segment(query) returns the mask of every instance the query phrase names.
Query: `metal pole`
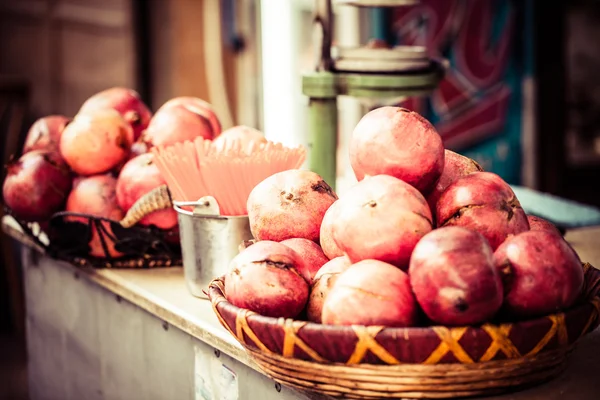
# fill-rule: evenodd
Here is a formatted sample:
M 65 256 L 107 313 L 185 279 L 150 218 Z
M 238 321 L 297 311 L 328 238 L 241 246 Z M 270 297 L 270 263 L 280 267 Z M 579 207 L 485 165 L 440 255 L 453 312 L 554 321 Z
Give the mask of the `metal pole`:
M 318 173 L 335 191 L 337 172 L 337 144 L 338 138 L 337 125 L 337 97 L 318 98 L 309 98 L 308 122 L 309 142 L 310 155 L 309 153 L 309 167 L 312 171 Z

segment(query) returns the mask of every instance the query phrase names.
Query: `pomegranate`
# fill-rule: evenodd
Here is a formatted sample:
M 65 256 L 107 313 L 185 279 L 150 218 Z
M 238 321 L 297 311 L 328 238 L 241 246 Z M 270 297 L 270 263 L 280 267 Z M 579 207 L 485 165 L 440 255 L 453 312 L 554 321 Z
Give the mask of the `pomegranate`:
M 554 233 L 546 231 L 526 231 L 509 238 L 494 252 L 494 261 L 503 278 L 505 295 L 504 308 L 508 315 L 515 317 L 534 317 L 562 311 L 573 305 L 580 295 L 583 286 L 584 278 L 583 270 L 577 255 L 565 240 L 560 236 Z
M 304 308 L 308 299 L 309 287 L 305 279 L 300 275 L 299 270 L 303 268 L 300 256 L 292 249 L 280 243 L 269 241 L 259 241 L 245 249 L 232 260 L 228 272 L 225 277 L 225 290 L 228 301 L 238 307 L 251 310 L 261 315 L 272 317 L 294 318 L 300 314 Z
M 117 111 L 110 109 L 99 110 L 85 114 L 78 114 L 62 133 L 60 144 L 60 152 L 67 163 L 77 174 L 87 176 L 104 173 L 114 168 L 128 157 L 133 140 L 133 132 L 131 128 Z
M 441 138 L 431 123 L 417 113 L 400 107 L 385 106 L 375 109 L 363 116 L 352 133 L 349 148 L 350 162 L 356 176 L 359 181 L 365 177 L 383 174 L 398 178 L 415 187 L 425 195 L 432 190 L 441 174 L 444 166 L 444 148 Z
M 452 182 L 461 177 L 471 173 L 483 171 L 480 165 L 473 160 L 452 151 L 445 149 L 445 158 L 444 168 L 442 174 L 431 192 L 427 197 L 428 202 L 432 211 L 435 211 L 436 205 L 440 195 Z
M 391 48 L 389 44 L 384 40 L 383 39 L 371 38 L 367 43 L 366 47 L 368 48 L 375 49 L 389 49 Z
M 318 244 L 311 240 L 303 238 L 292 238 L 279 242 L 289 247 L 298 253 L 304 262 L 303 267 L 298 271 L 306 280 L 311 286 L 315 275 L 323 265 L 329 261 Z
M 168 101 L 157 111 L 151 120 L 144 134 L 144 140 L 150 147 L 155 146 L 168 146 L 178 142 L 182 142 L 200 137 L 211 140 L 220 135 L 221 131 L 221 126 L 215 112 L 210 104 L 205 101 L 198 98 L 185 96 L 175 98 Z
M 79 113 L 86 113 L 95 111 L 101 109 L 113 109 L 119 112 L 133 130 L 134 141 L 138 139 L 147 127 L 152 116 L 151 112 L 141 99 L 140 94 L 131 89 L 120 87 L 113 87 L 95 94 L 86 100 L 80 108 Z
M 167 243 L 171 245 L 176 245 L 174 246 L 180 245 L 180 231 L 178 226 L 176 226 L 166 232 L 165 231 L 165 236 L 164 238 Z
M 57 152 L 59 147 L 60 138 L 64 129 L 71 119 L 65 116 L 59 115 L 51 115 L 39 119 L 33 123 L 28 132 L 23 147 L 23 154 L 35 150 L 47 150 Z
M 74 187 L 82 180 L 87 178 L 85 177 L 76 175 L 76 176 L 73 177 L 72 183 L 72 187 Z
M 314 277 L 314 282 L 311 288 L 307 308 L 307 317 L 309 321 L 321 323 L 321 315 L 324 301 L 340 273 L 350 267 L 351 263 L 347 257 L 341 256 L 331 260 L 322 266 Z
M 364 260 L 350 266 L 343 272 L 339 274 L 324 302 L 322 312 L 322 323 L 338 325 L 380 325 L 392 327 L 409 327 L 417 324 L 419 312 L 418 305 L 412 292 L 408 276 L 406 273 L 392 265 L 381 261 L 373 260 Z
M 251 127 L 241 125 L 239 126 L 235 126 L 224 131 L 213 141 L 213 147 L 220 151 L 224 151 L 239 143 L 239 146 L 247 151 L 251 148 L 250 146 L 254 143 L 267 143 L 267 139 L 265 138 L 263 133 Z
M 118 179 L 116 189 L 117 202 L 120 208 L 126 213 L 135 203 L 138 199 L 152 190 L 167 183 L 154 163 L 152 153 L 144 153 L 130 160 L 125 164 L 120 173 Z M 142 219 L 138 224 L 147 226 L 153 225 L 161 229 L 168 230 L 177 226 L 177 213 L 172 209 L 166 209 L 153 212 Z
M 432 215 L 425 199 L 418 190 L 401 180 L 387 175 L 378 175 L 363 179 L 348 190 L 346 194 L 338 201 L 337 217 L 333 223 L 333 237 L 337 245 L 349 258 L 354 263 L 367 259 L 373 259 L 390 263 L 406 271 L 413 248 L 423 236 L 432 230 Z
M 423 237 L 415 247 L 410 262 L 409 273 L 412 289 L 421 307 L 430 320 L 436 323 L 449 326 L 472 325 L 490 320 L 500 309 L 503 299 L 503 289 L 500 275 L 493 262 L 493 253 L 487 240 L 480 233 L 456 226 L 450 226 L 434 230 Z
M 214 137 L 220 135 L 222 129 L 221 124 L 211 104 L 197 97 L 185 96 L 180 96 L 168 100 L 161 108 L 165 109 L 166 108 L 180 106 L 182 105 L 190 109 L 194 109 L 197 113 L 205 115 L 208 119 L 214 133 Z
M 137 141 L 132 144 L 128 157 L 121 162 L 115 167 L 111 171 L 117 176 L 123 168 L 126 163 L 130 160 L 140 155 L 148 152 L 148 146 L 143 142 Z
M 3 196 L 5 205 L 10 208 L 16 217 L 25 221 L 44 221 L 48 219 L 56 212 L 61 210 L 72 186 L 72 175 L 68 167 L 56 152 L 40 150 L 33 150 L 24 154 L 15 162 L 10 163 L 7 167 L 7 174 L 3 186 Z
M 509 235 L 514 235 L 529 230 L 529 224 L 525 213 L 510 186 L 497 175 L 490 172 L 475 172 L 460 178 L 453 182 L 440 196 L 436 206 L 437 226 L 462 226 L 479 232 L 487 239 L 494 251 Z
M 546 231 L 554 233 L 560 236 L 563 236 L 559 230 L 555 225 L 548 221 L 540 217 L 535 216 L 531 215 L 527 215 L 528 222 L 531 230 L 540 231 Z
M 254 237 L 259 240 L 267 240 L 280 241 L 291 238 L 305 238 L 319 243 L 320 226 L 326 211 L 337 198 L 331 187 L 317 174 L 311 171 L 294 169 L 277 173 L 267 178 L 254 187 L 248 198 L 247 207 L 251 231 Z
M 104 174 L 83 178 L 78 181 L 71 191 L 67 200 L 66 211 L 75 213 L 86 214 L 98 217 L 108 218 L 114 221 L 118 221 L 122 219 L 124 215 L 123 211 L 117 206 L 116 191 L 117 180 L 111 174 Z M 98 231 L 94 228 L 92 231 L 92 235 L 89 243 L 90 247 L 90 255 L 102 258 L 106 256 Z M 107 238 L 107 235 L 103 234 L 110 256 L 115 258 L 123 255 L 115 247 L 113 240 Z M 109 223 L 103 220 L 101 224 L 108 235 L 114 236 Z M 79 221 L 87 224 L 87 220 L 81 217 L 69 217 L 68 220 L 73 221 Z
M 243 251 L 244 250 L 257 242 L 258 241 L 254 239 L 250 239 L 248 240 L 243 240 L 238 246 L 238 253 Z
M 344 252 L 338 247 L 333 238 L 333 225 L 337 217 L 336 213 L 338 209 L 338 200 L 336 200 L 329 208 L 324 215 L 320 229 L 320 244 L 324 253 L 330 260 L 337 257 L 343 256 Z
M 134 158 L 142 154 L 144 154 L 148 152 L 148 150 L 147 145 L 143 142 L 138 141 L 134 143 L 133 143 L 130 150 L 130 159 Z

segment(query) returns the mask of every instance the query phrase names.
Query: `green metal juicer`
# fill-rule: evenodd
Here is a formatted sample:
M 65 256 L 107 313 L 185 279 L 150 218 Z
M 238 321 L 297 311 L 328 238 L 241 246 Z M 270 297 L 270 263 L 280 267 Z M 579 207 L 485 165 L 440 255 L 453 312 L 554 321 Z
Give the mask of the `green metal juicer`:
M 444 70 L 443 61 L 430 59 L 425 48 L 417 46 L 400 46 L 390 47 L 385 43 L 374 41 L 361 47 L 332 49 L 333 23 L 332 2 L 341 5 L 360 7 L 388 7 L 411 6 L 419 4 L 419 0 L 315 0 L 314 25 L 318 38 L 315 44 L 319 52 L 315 70 L 302 76 L 302 86 L 303 94 L 309 97 L 308 124 L 310 153 L 309 168 L 320 175 L 334 188 L 337 175 L 337 132 L 338 128 L 337 97 L 343 95 L 370 101 L 392 99 L 397 103 L 407 97 L 428 95 L 435 89 L 443 76 Z

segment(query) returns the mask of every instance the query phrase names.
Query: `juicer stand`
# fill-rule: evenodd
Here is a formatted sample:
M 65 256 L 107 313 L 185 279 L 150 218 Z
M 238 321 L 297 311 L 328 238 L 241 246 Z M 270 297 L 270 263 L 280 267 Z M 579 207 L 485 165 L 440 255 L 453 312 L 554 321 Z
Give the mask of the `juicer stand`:
M 352 70 L 343 71 L 336 67 L 336 62 L 331 55 L 334 21 L 332 6 L 332 0 L 315 0 L 313 19 L 314 39 L 316 58 L 313 71 L 303 74 L 302 79 L 302 91 L 308 98 L 308 131 L 309 169 L 317 173 L 334 189 L 336 185 L 337 169 L 338 120 L 337 97 L 343 95 L 364 99 L 398 99 L 410 96 L 420 96 L 429 94 L 436 88 L 444 73 L 443 63 L 437 60 L 429 60 L 427 68 L 418 70 L 378 71 L 371 65 L 368 71 Z M 419 2 L 415 0 L 382 0 L 377 3 L 387 3 L 387 7 L 413 5 Z M 350 6 L 370 7 L 369 2 L 353 1 L 341 1 L 339 5 Z M 362 60 L 373 64 L 375 58 Z

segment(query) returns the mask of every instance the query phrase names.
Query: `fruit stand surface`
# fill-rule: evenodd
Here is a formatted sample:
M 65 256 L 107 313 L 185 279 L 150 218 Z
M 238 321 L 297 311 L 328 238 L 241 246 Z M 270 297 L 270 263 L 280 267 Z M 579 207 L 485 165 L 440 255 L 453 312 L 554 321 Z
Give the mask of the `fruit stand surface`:
M 22 243 L 22 257 L 27 313 L 27 330 L 31 400 L 56 398 L 67 399 L 172 399 L 315 399 L 324 397 L 304 394 L 280 386 L 260 372 L 241 347 L 219 323 L 208 300 L 197 299 L 188 293 L 180 267 L 139 270 L 83 269 L 48 257 L 38 252 L 9 217 L 2 220 L 3 230 Z M 486 398 L 493 400 L 556 400 L 560 399 L 595 400 L 600 392 L 600 328 L 581 341 L 569 359 L 567 370 L 555 380 L 537 387 L 516 393 Z M 584 260 L 600 267 L 600 226 L 568 231 L 566 238 Z

